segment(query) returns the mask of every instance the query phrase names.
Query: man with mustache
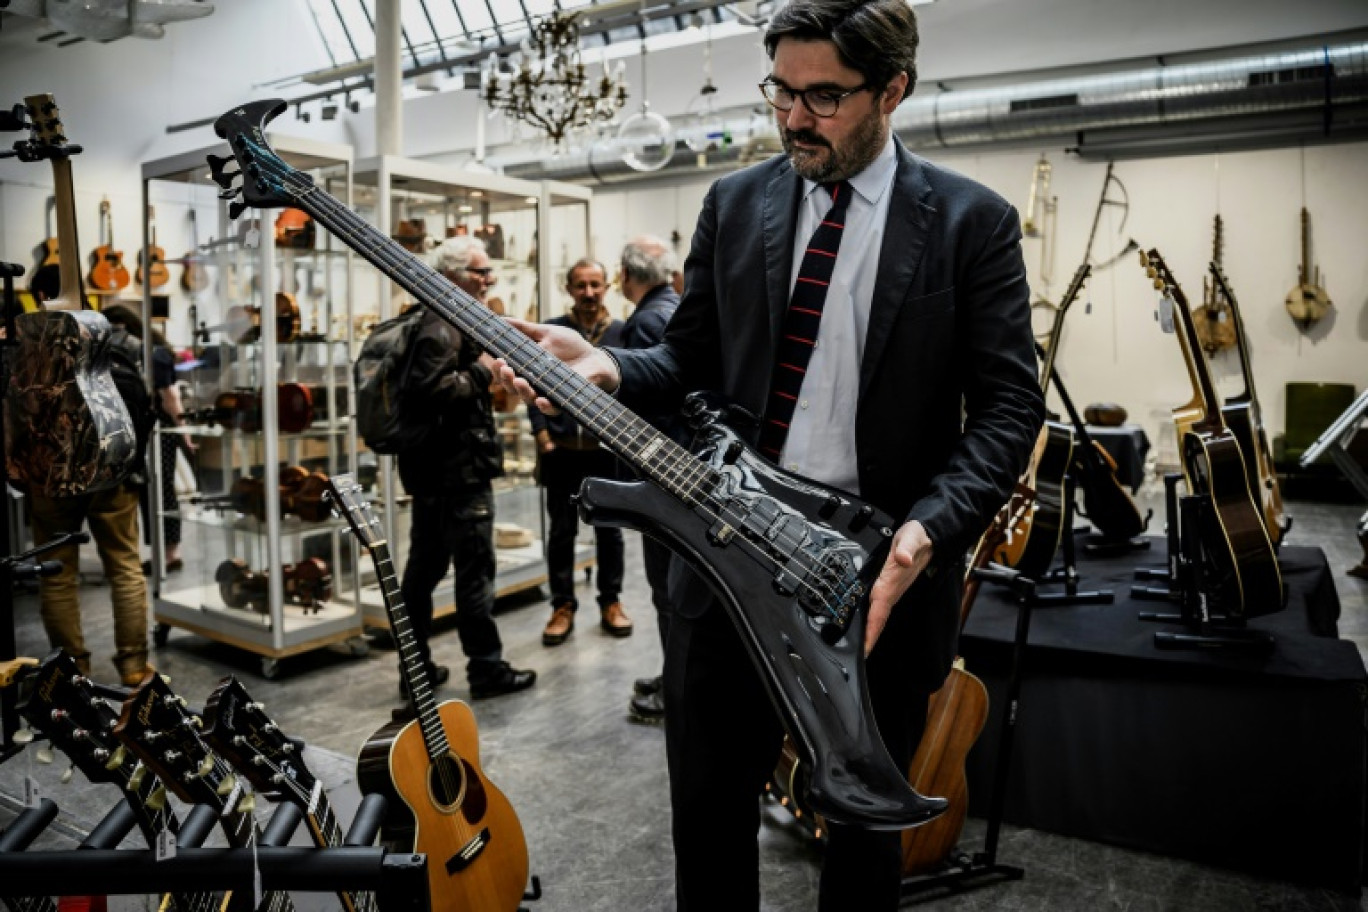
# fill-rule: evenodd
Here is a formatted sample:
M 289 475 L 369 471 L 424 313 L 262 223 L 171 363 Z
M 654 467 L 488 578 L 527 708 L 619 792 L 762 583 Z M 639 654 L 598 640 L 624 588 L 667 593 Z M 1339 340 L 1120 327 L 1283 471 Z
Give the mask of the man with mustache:
M 786 154 L 718 179 L 704 200 L 685 266 L 685 293 L 660 346 L 640 351 L 593 349 L 573 334 L 524 325 L 531 338 L 631 407 L 648 414 L 694 390 L 719 390 L 761 418 L 756 447 L 783 468 L 857 494 L 903 521 L 869 599 L 866 642 L 868 683 L 878 729 L 894 760 L 905 770 L 924 728 L 928 696 L 942 684 L 955 652 L 964 557 L 1025 468 L 1045 410 L 1034 358 L 1018 217 L 1011 205 L 986 187 L 910 154 L 891 133 L 892 113 L 913 88 L 918 32 L 907 0 L 793 0 L 773 16 L 764 39 L 773 67 L 760 89 L 774 110 Z M 681 910 L 756 909 L 759 905 L 757 794 L 774 768 L 784 732 L 733 623 L 705 588 L 672 571 L 672 619 L 664 682 L 678 904 Z M 831 826 L 820 886 L 821 910 L 894 910 L 900 893 L 900 834 Z M 499 375 L 530 402 L 551 407 L 502 364 Z

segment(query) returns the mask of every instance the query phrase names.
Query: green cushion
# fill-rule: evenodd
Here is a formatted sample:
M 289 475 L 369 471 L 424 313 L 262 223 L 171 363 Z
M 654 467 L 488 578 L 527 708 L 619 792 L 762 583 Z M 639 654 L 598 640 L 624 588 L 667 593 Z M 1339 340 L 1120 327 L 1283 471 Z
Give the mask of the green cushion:
M 1301 455 L 1355 400 L 1355 388 L 1352 384 L 1340 383 L 1288 382 L 1286 386 L 1285 431 L 1282 459 L 1290 461 L 1299 459 Z

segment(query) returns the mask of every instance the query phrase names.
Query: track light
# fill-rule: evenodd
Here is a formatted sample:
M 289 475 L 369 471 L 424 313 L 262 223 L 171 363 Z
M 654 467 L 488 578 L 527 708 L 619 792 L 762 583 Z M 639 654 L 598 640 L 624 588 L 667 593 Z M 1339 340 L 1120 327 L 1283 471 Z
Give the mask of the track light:
M 351 112 L 354 113 L 359 112 L 360 106 L 359 100 L 351 98 L 349 92 L 346 97 L 346 105 Z
M 303 109 L 302 103 L 296 105 L 296 115 L 297 119 L 307 124 L 311 119 L 311 114 Z
M 321 116 L 323 120 L 328 121 L 336 119 L 339 108 L 338 104 L 330 98 L 325 100 L 321 107 Z

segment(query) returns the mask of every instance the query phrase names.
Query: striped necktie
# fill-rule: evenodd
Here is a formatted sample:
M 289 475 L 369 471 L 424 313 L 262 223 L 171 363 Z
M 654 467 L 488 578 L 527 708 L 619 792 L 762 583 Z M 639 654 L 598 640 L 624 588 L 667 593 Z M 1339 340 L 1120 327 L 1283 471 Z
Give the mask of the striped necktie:
M 823 185 L 832 196 L 832 205 L 814 232 L 804 254 L 782 327 L 777 348 L 769 396 L 759 442 L 760 453 L 778 463 L 801 391 L 807 367 L 817 340 L 823 308 L 840 244 L 852 190 L 847 181 Z

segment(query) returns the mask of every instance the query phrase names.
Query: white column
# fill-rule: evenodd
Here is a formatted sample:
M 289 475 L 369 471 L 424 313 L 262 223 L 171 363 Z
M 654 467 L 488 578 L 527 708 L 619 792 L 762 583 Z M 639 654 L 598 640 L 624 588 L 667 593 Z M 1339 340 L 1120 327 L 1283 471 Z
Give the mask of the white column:
M 379 0 L 376 4 L 374 73 L 376 100 L 376 155 L 401 155 L 403 140 L 401 23 L 402 11 L 402 0 Z

